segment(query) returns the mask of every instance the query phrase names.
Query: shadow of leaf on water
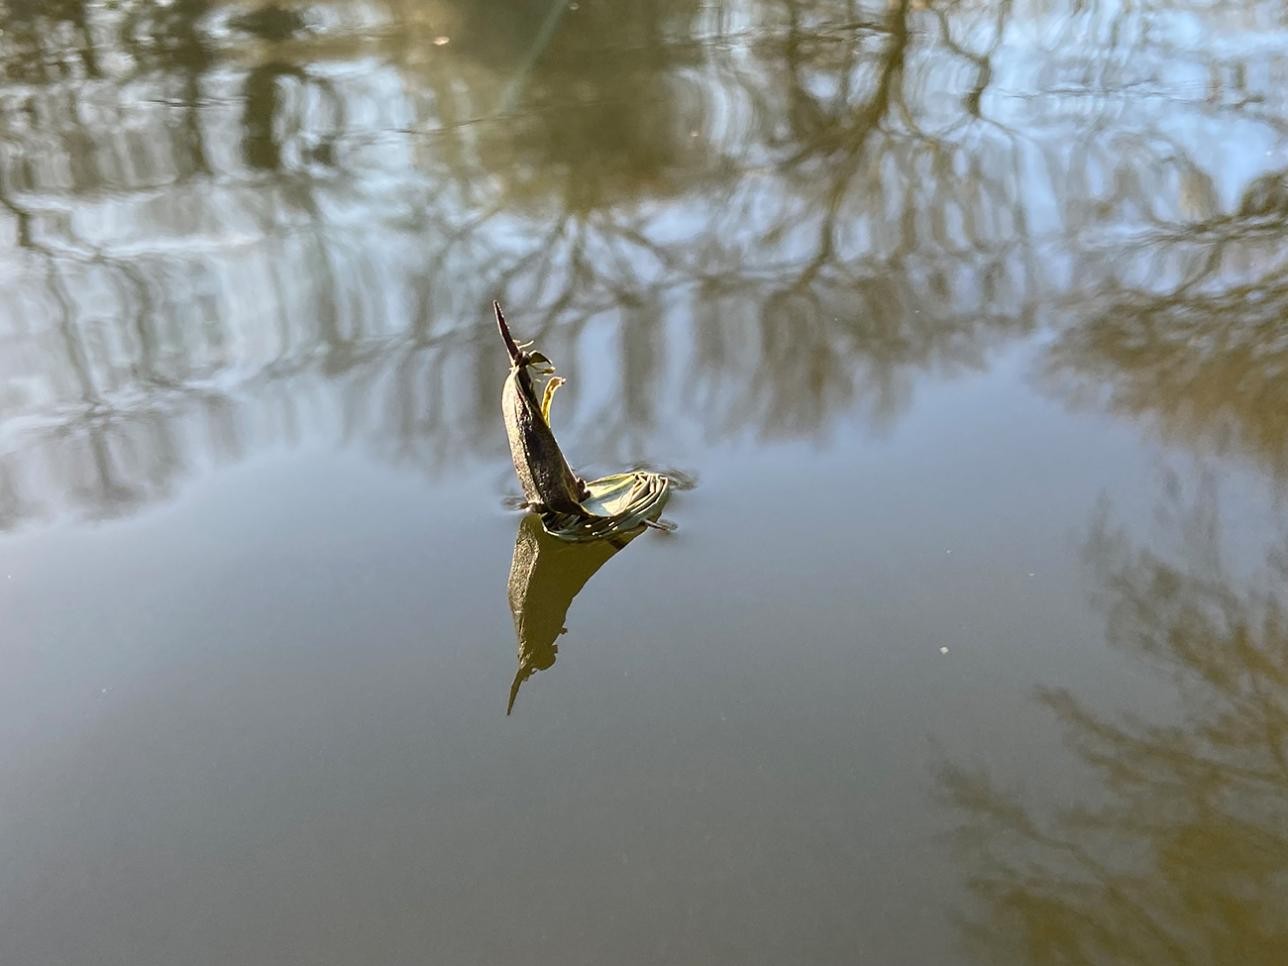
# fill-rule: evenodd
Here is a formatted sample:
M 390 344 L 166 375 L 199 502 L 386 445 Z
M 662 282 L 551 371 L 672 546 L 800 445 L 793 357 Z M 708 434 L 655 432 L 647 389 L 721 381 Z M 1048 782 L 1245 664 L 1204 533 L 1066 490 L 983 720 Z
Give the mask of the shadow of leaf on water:
M 512 712 L 521 686 L 538 671 L 548 669 L 555 663 L 558 652 L 558 638 L 566 632 L 567 614 L 574 599 L 590 579 L 612 558 L 643 532 L 645 528 L 610 539 L 579 543 L 563 541 L 545 532 L 537 514 L 528 514 L 519 523 L 508 583 L 508 599 L 518 642 L 518 667 L 511 685 L 507 707 L 507 716 Z

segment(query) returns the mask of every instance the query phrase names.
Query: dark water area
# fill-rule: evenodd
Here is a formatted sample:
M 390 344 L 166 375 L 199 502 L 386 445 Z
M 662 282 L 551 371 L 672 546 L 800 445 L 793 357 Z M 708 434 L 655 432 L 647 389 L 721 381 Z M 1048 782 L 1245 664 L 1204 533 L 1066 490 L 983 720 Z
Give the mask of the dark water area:
M 843 2 L 839 0 L 350 0 L 287 2 L 18 0 L 0 5 L 0 834 L 0 962 L 6 966 L 481 963 L 1278 964 L 1288 962 L 1288 11 L 1281 2 Z M 492 297 L 567 377 L 553 419 L 571 462 L 589 475 L 648 464 L 693 478 L 665 509 L 675 533 L 646 532 L 619 546 L 559 544 L 510 507 L 518 491 L 499 410 L 507 359 L 489 315 Z

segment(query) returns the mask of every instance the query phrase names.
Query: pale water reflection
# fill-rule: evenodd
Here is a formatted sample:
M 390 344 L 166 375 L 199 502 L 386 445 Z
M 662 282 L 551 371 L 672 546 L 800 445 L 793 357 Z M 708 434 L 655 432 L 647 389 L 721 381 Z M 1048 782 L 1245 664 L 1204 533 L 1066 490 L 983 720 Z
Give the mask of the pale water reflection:
M 62 0 L 10 3 L 0 13 L 0 606 L 7 672 L 0 698 L 0 962 L 675 962 L 1283 961 L 1277 769 L 1282 771 L 1281 536 L 1288 452 L 1288 18 L 1278 2 L 980 2 L 812 0 L 331 0 Z M 596 573 L 572 611 L 576 651 L 506 718 L 499 696 L 515 671 L 504 589 L 517 521 L 497 504 L 515 490 L 497 405 L 505 366 L 487 310 L 495 297 L 574 379 L 560 394 L 560 440 L 579 469 L 680 465 L 700 476 L 675 537 L 641 540 Z M 962 854 L 941 833 L 963 821 L 978 834 Z

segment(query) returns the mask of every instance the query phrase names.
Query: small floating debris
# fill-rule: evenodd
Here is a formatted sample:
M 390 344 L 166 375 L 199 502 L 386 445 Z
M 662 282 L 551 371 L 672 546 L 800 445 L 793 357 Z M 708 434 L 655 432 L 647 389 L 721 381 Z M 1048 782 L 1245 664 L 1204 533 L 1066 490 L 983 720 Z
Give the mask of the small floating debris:
M 545 532 L 563 540 L 576 542 L 617 537 L 649 527 L 662 530 L 674 529 L 657 522 L 669 495 L 670 481 L 666 475 L 641 469 L 606 476 L 586 483 L 571 469 L 553 433 L 549 415 L 556 391 L 565 383 L 546 356 L 514 341 L 499 303 L 492 302 L 498 328 L 510 356 L 511 366 L 502 391 L 502 410 L 513 462 L 528 508 L 539 512 Z M 539 394 L 537 379 L 546 379 Z
M 450 37 L 445 35 L 440 35 L 433 38 L 432 45 L 441 47 L 450 44 Z
M 941 655 L 947 655 L 949 652 L 949 647 L 946 645 L 941 645 L 938 650 Z

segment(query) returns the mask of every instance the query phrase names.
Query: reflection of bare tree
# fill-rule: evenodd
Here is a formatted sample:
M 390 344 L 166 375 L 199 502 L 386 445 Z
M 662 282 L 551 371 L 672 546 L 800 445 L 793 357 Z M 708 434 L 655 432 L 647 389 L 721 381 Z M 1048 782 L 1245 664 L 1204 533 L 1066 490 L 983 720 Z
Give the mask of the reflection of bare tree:
M 1282 963 L 1288 955 L 1288 596 L 1288 540 L 1269 555 L 1262 575 L 1246 583 L 1233 575 L 1220 559 L 1220 528 L 1210 498 L 1183 520 L 1185 558 L 1176 563 L 1133 544 L 1101 521 L 1088 544 L 1088 559 L 1099 585 L 1111 644 L 1150 663 L 1176 685 L 1184 708 L 1184 719 L 1172 725 L 1108 719 L 1066 690 L 1044 690 L 1040 698 L 1059 717 L 1076 752 L 1099 781 L 1083 806 L 1048 812 L 1027 806 L 977 773 L 951 768 L 943 776 L 943 789 L 963 817 L 974 890 L 984 914 L 967 925 L 967 935 L 982 961 L 1052 963 Z
M 1055 77 L 1025 83 L 1037 56 L 1014 41 L 1014 24 L 1045 19 L 1045 10 L 1012 4 L 859 4 L 842 0 L 740 0 L 584 6 L 552 16 L 558 5 L 371 0 L 297 7 L 195 0 L 108 6 L 66 0 L 5 8 L 0 123 L 0 226 L 17 245 L 1 262 L 0 442 L 12 524 L 43 502 L 110 514 L 165 493 L 195 462 L 312 433 L 335 433 L 432 473 L 500 440 L 491 432 L 500 370 L 478 312 L 494 294 L 516 304 L 551 351 L 572 359 L 610 334 L 617 386 L 631 404 L 591 414 L 571 386 L 566 400 L 579 451 L 618 463 L 646 456 L 659 426 L 700 421 L 708 436 L 818 434 L 844 411 L 887 426 L 904 408 L 920 373 L 982 365 L 992 347 L 1028 331 L 1052 305 L 1083 304 L 1105 270 L 1068 282 L 1060 260 L 1084 256 L 1088 236 L 1151 219 L 1149 225 L 1219 224 L 1219 173 L 1194 162 L 1162 113 L 1098 108 L 1087 148 L 1068 148 L 1068 125 L 1089 115 L 1070 73 L 1078 57 L 1088 64 L 1087 91 L 1125 70 L 1189 60 L 1234 71 L 1235 55 L 1165 49 L 1128 14 L 1118 42 L 1105 33 L 1111 10 L 1071 18 Z M 1193 106 L 1205 123 L 1270 122 L 1269 101 L 1238 79 L 1239 96 Z M 1000 83 L 1032 93 L 1008 100 L 991 89 Z M 1264 189 L 1250 203 L 1263 212 L 1274 200 Z M 1165 171 L 1161 184 L 1142 180 L 1140 170 Z
M 1112 409 L 1132 416 L 1149 418 L 1164 435 L 1199 443 L 1219 453 L 1248 454 L 1279 479 L 1288 477 L 1288 312 L 1288 230 L 1273 208 L 1273 195 L 1264 182 L 1250 186 L 1240 208 L 1255 213 L 1215 219 L 1200 227 L 1158 229 L 1127 252 L 1119 251 L 1107 283 L 1085 309 L 1083 320 L 1069 329 L 1050 355 L 1051 381 L 1075 397 L 1103 398 Z

